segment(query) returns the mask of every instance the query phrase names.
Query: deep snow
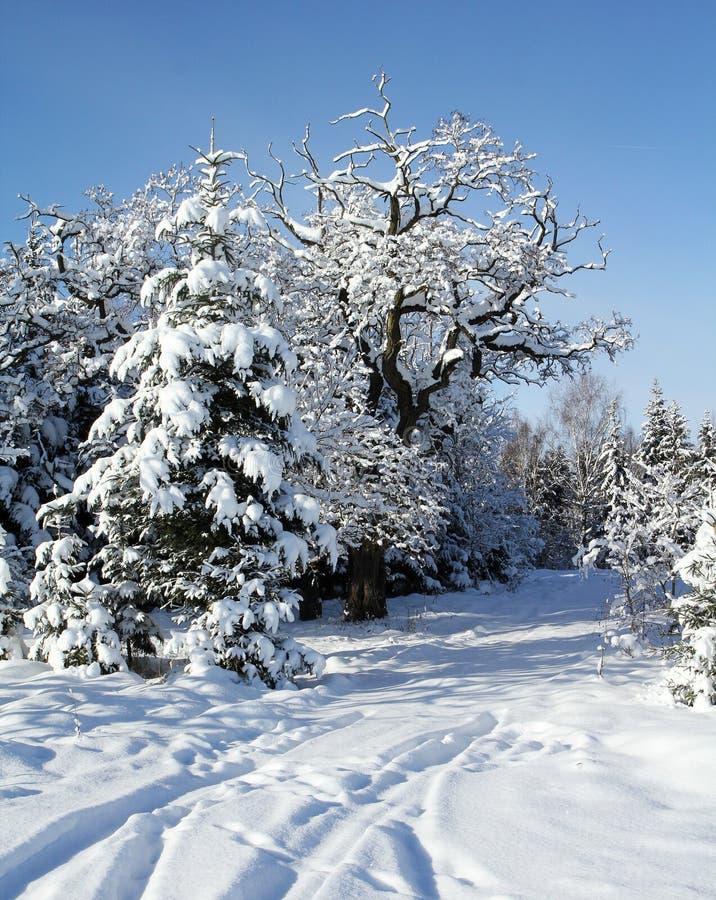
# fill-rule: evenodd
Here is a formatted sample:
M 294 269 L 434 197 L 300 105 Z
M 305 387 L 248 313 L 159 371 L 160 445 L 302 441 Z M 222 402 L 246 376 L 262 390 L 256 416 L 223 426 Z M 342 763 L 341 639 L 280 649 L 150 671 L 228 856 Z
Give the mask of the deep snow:
M 234 683 L 227 673 L 216 670 L 207 678 L 172 675 L 165 684 L 122 674 L 89 679 L 26 661 L 0 663 L 0 897 L 125 898 L 376 898 L 641 898 L 675 900 L 716 895 L 716 709 L 702 712 L 672 706 L 656 684 L 663 674 L 658 660 L 607 657 L 602 679 L 597 674 L 600 609 L 611 584 L 609 575 L 537 572 L 514 593 L 472 591 L 439 597 L 412 596 L 391 601 L 389 621 L 359 626 L 341 624 L 336 604 L 327 604 L 324 620 L 293 626 L 296 637 L 329 656 L 326 674 L 294 691 L 260 691 Z

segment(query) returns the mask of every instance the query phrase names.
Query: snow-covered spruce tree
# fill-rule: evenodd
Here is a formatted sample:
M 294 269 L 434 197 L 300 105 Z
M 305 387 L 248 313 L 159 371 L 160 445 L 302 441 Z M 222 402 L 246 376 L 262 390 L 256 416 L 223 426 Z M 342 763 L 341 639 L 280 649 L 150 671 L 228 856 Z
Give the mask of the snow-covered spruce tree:
M 640 438 L 636 456 L 637 461 L 645 470 L 657 465 L 665 464 L 670 460 L 669 417 L 666 401 L 660 384 L 655 380 L 652 386 L 651 394 L 644 411 L 644 421 L 641 428 Z
M 31 585 L 31 595 L 36 605 L 24 613 L 25 625 L 33 631 L 34 638 L 30 647 L 30 658 L 48 662 L 55 669 L 86 665 L 96 674 L 105 674 L 125 669 L 126 665 L 121 653 L 120 639 L 114 628 L 114 620 L 104 601 L 100 585 L 86 575 L 87 569 L 88 547 L 77 534 L 69 534 L 41 544 L 38 548 L 37 559 L 38 571 Z M 68 519 L 58 504 L 50 515 L 56 522 Z
M 690 439 L 688 423 L 677 402 L 673 401 L 668 408 L 670 460 L 667 467 L 672 476 L 674 485 L 673 491 L 675 502 L 671 501 L 669 515 L 672 520 L 671 535 L 682 555 L 692 547 L 701 520 L 700 511 L 703 501 L 703 490 L 692 484 L 691 474 L 696 452 Z
M 665 404 L 659 385 L 655 383 L 652 397 L 647 405 L 645 422 L 642 431 L 642 440 L 635 455 L 636 471 L 640 481 L 638 503 L 642 511 L 642 519 L 645 523 L 645 540 L 642 549 L 642 567 L 654 585 L 654 604 L 667 607 L 676 589 L 676 564 L 692 543 L 698 523 L 699 509 L 699 492 L 690 482 L 689 473 L 693 455 L 689 440 L 686 421 L 676 403 Z
M 632 519 L 629 494 L 632 483 L 630 476 L 630 461 L 625 447 L 618 399 L 614 399 L 610 405 L 607 432 L 599 454 L 599 466 L 602 472 L 601 492 L 605 502 L 603 533 L 600 537 L 592 540 L 584 553 L 591 565 L 597 561 L 615 569 L 620 568 L 620 559 L 624 544 L 632 525 Z
M 384 74 L 376 79 L 380 106 L 340 116 L 338 123 L 366 122 L 367 139 L 357 140 L 335 156 L 329 174 L 324 174 L 310 146 L 308 132 L 296 149 L 303 171 L 298 176 L 316 197 L 316 211 L 300 221 L 290 213 L 286 185 L 291 181 L 281 161 L 276 179 L 250 170 L 265 199 L 263 210 L 276 240 L 299 258 L 302 281 L 291 286 L 296 295 L 314 290 L 322 297 L 335 334 L 351 340 L 365 373 L 364 412 L 390 407 L 396 433 L 408 441 L 413 428 L 422 428 L 430 412 L 440 409 L 442 394 L 460 368 L 481 382 L 543 380 L 574 370 L 595 350 L 613 354 L 629 346 L 628 323 L 618 315 L 611 322 L 591 321 L 572 329 L 544 317 L 538 304 L 541 292 L 564 294 L 563 281 L 579 270 L 604 268 L 606 254 L 600 251 L 597 262 L 576 263 L 567 258 L 581 234 L 594 224 L 579 216 L 560 223 L 551 184 L 540 185 L 521 147 L 506 151 L 490 127 L 457 114 L 438 123 L 432 135 L 417 139 L 414 128 L 395 128 Z M 474 218 L 472 210 L 486 210 L 483 219 Z
M 319 504 L 300 483 L 316 465 L 314 442 L 294 412 L 297 398 L 286 382 L 297 361 L 281 334 L 269 324 L 256 320 L 254 310 L 278 298 L 266 279 L 236 265 L 227 231 L 234 214 L 228 211 L 223 168 L 234 156 L 214 149 L 200 155 L 201 177 L 198 193 L 183 202 L 173 220 L 162 223 L 162 232 L 192 248 L 189 268 L 167 268 L 144 282 L 142 301 L 153 307 L 153 324 L 138 331 L 115 355 L 111 370 L 119 381 L 132 386 L 128 394 L 116 396 L 91 428 L 90 441 L 113 445 L 113 453 L 102 456 L 75 482 L 75 494 L 97 518 L 96 535 L 104 544 L 86 566 L 97 577 L 114 619 L 130 627 L 134 616 L 127 604 L 140 611 L 158 603 L 195 608 L 198 615 L 188 635 L 191 665 L 196 669 L 212 662 L 275 687 L 298 673 L 319 670 L 322 658 L 280 634 L 280 622 L 293 618 L 298 596 L 284 586 L 308 562 L 310 541 L 333 553 L 334 530 L 319 523 Z
M 669 655 L 677 660 L 677 664 L 670 674 L 669 685 L 674 696 L 679 702 L 694 706 L 705 707 L 716 705 L 716 508 L 711 504 L 704 509 L 702 523 L 697 533 L 694 548 L 680 560 L 677 567 L 680 575 L 690 588 L 690 593 L 672 601 L 672 610 L 682 630 L 679 642 L 669 650 Z
M 601 558 L 620 575 L 622 589 L 612 605 L 612 612 L 617 623 L 627 624 L 632 634 L 645 638 L 655 637 L 676 590 L 677 564 L 693 538 L 698 510 L 696 489 L 689 483 L 690 453 L 685 421 L 676 404 L 666 405 L 659 385 L 655 384 L 647 407 L 641 442 L 631 463 L 626 460 L 623 445 L 617 435 L 617 419 L 614 411 L 611 435 L 605 449 L 606 489 L 608 502 L 604 537 L 592 543 L 584 558 L 585 565 Z
M 539 460 L 533 483 L 527 485 L 527 491 L 530 498 L 530 507 L 539 524 L 539 536 L 544 544 L 537 557 L 536 564 L 542 568 L 565 569 L 572 567 L 578 539 L 572 514 L 574 502 L 573 490 L 574 478 L 573 468 L 564 447 L 558 444 L 547 448 Z
M 712 417 L 709 412 L 705 413 L 699 426 L 697 444 L 693 456 L 688 477 L 690 483 L 695 486 L 706 502 L 716 494 L 716 437 Z
M 603 490 L 606 506 L 602 536 L 591 541 L 582 556 L 582 564 L 586 569 L 598 564 L 608 567 L 618 574 L 620 581 L 620 590 L 610 602 L 607 631 L 607 640 L 630 651 L 635 647 L 636 636 L 643 635 L 646 629 L 646 613 L 653 602 L 654 586 L 649 570 L 644 568 L 644 549 L 649 539 L 649 523 L 642 504 L 642 484 L 633 470 L 625 445 L 618 402 L 615 398 L 610 408 L 608 432 L 600 456 L 600 461 L 604 474 Z M 621 626 L 626 626 L 630 634 L 627 640 L 621 635 Z
M 128 200 L 118 202 L 102 187 L 86 192 L 92 206 L 76 215 L 67 215 L 58 206 L 42 210 L 27 198 L 29 227 L 25 245 L 8 245 L 7 255 L 0 260 L 0 517 L 0 524 L 7 533 L 6 548 L 12 548 L 15 570 L 14 589 L 20 603 L 26 602 L 34 565 L 35 548 L 50 536 L 39 525 L 35 515 L 42 504 L 71 488 L 78 469 L 78 444 L 85 439 L 91 422 L 101 410 L 109 393 L 108 364 L 115 349 L 128 336 L 136 319 L 142 280 L 176 254 L 173 246 L 161 252 L 153 236 L 157 223 L 171 212 L 187 184 L 187 173 L 173 171 L 153 178 Z
M 604 520 L 605 500 L 603 489 L 604 476 L 601 455 L 610 425 L 610 408 L 614 398 L 606 380 L 590 371 L 577 374 L 553 392 L 550 405 L 558 438 L 569 458 L 571 479 L 569 487 L 572 527 L 576 541 L 573 556 L 601 534 Z

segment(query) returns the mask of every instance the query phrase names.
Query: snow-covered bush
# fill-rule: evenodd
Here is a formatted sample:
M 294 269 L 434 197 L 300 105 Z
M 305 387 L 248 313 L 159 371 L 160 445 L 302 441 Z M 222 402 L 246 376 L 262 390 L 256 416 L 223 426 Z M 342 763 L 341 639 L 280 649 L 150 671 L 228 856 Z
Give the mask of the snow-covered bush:
M 38 549 L 38 572 L 31 586 L 31 594 L 36 605 L 24 614 L 25 625 L 33 631 L 34 639 L 30 648 L 30 658 L 46 661 L 55 669 L 87 665 L 98 672 L 107 673 L 127 668 L 121 653 L 119 637 L 113 627 L 114 621 L 106 606 L 101 602 L 101 587 L 85 575 L 86 547 L 81 539 L 73 534 L 41 545 Z
M 191 625 L 186 641 L 192 671 L 199 672 L 208 665 L 216 664 L 236 672 L 250 681 L 258 680 L 272 687 L 280 686 L 297 675 L 308 672 L 320 676 L 325 664 L 321 655 L 299 644 L 290 638 L 279 634 L 280 622 L 292 620 L 299 601 L 295 593 L 285 589 L 281 589 L 266 597 L 265 583 L 255 579 L 241 585 L 235 596 L 217 601 Z

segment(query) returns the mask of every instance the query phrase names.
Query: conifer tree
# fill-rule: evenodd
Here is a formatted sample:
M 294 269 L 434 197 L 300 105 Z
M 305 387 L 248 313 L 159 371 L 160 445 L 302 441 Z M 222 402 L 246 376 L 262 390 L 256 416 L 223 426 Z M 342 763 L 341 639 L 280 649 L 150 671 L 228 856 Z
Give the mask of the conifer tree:
M 570 461 L 563 447 L 558 445 L 546 450 L 540 458 L 535 474 L 534 481 L 528 488 L 533 504 L 532 508 L 540 526 L 539 535 L 544 545 L 537 559 L 537 565 L 547 568 L 567 569 L 574 565 L 572 561 L 578 544 L 578 538 L 574 531 L 571 513 L 572 505 L 571 486 L 573 482 Z
M 716 491 L 716 436 L 711 415 L 707 412 L 703 417 L 699 427 L 697 445 L 694 451 L 689 475 L 690 481 L 701 494 L 706 502 L 710 499 L 714 502 Z
M 669 476 L 663 481 L 672 482 L 672 495 L 667 504 L 667 516 L 671 520 L 669 531 L 677 547 L 680 555 L 687 552 L 693 544 L 700 521 L 700 507 L 703 501 L 701 492 L 692 482 L 691 474 L 695 456 L 695 452 L 690 439 L 688 423 L 677 402 L 673 401 L 667 409 L 669 428 L 667 442 L 669 459 L 665 467 Z M 665 493 L 663 482 L 660 486 L 662 497 Z M 675 590 L 674 584 L 671 591 Z
M 96 582 L 114 620 L 135 645 L 150 636 L 151 628 L 141 615 L 158 603 L 194 608 L 197 616 L 188 636 L 191 664 L 196 671 L 213 662 L 274 687 L 300 672 L 320 670 L 321 657 L 279 634 L 280 623 L 293 618 L 298 596 L 284 585 L 306 566 L 311 548 L 320 545 L 330 554 L 335 553 L 333 529 L 319 523 L 319 504 L 303 482 L 318 465 L 314 442 L 294 412 L 297 398 L 287 382 L 297 361 L 278 329 L 255 315 L 279 299 L 266 278 L 238 266 L 231 248 L 229 194 L 222 176 L 233 155 L 216 149 L 200 154 L 201 178 L 198 193 L 182 202 L 176 215 L 162 224 L 159 231 L 188 246 L 191 256 L 189 268 L 170 267 L 147 279 L 141 293 L 152 323 L 141 329 L 115 354 L 111 370 L 123 387 L 91 428 L 90 441 L 97 447 L 111 447 L 76 481 L 72 503 L 85 506 L 96 516 L 95 535 L 102 545 L 86 564 L 85 573 Z M 40 578 L 52 577 L 52 551 Z
M 666 463 L 673 472 L 681 474 L 685 472 L 691 460 L 692 449 L 687 421 L 676 401 L 672 401 L 667 408 L 667 433 L 665 437 L 665 449 Z
M 635 458 L 645 472 L 657 465 L 662 465 L 669 462 L 671 458 L 671 449 L 669 435 L 672 430 L 670 426 L 667 406 L 662 389 L 656 380 L 652 386 L 651 395 L 644 412 L 644 420 L 641 431 L 641 437 Z
M 687 424 L 676 402 L 665 403 L 660 387 L 655 383 L 652 397 L 647 405 L 641 443 L 636 453 L 637 471 L 639 478 L 637 505 L 641 511 L 644 539 L 642 550 L 642 568 L 644 573 L 650 572 L 650 579 L 654 585 L 654 601 L 667 605 L 676 588 L 676 564 L 693 540 L 697 523 L 698 503 L 695 490 L 689 483 L 689 466 L 691 455 Z
M 105 674 L 127 668 L 121 653 L 119 637 L 113 627 L 114 619 L 101 597 L 103 592 L 97 582 L 86 576 L 87 547 L 75 533 L 51 541 L 45 542 L 38 548 L 38 572 L 31 586 L 31 595 L 37 604 L 24 614 L 25 623 L 34 633 L 34 639 L 30 647 L 30 658 L 46 661 L 56 669 L 85 665 Z
M 703 510 L 703 521 L 698 531 L 693 549 L 678 563 L 678 571 L 691 590 L 688 594 L 672 601 L 672 609 L 682 629 L 680 641 L 668 652 L 678 661 L 670 675 L 669 685 L 676 700 L 689 705 L 707 707 L 716 704 L 716 510 L 712 504 Z
M 641 443 L 637 449 L 632 466 L 626 464 L 614 409 L 610 434 L 605 451 L 606 487 L 608 502 L 604 538 L 594 543 L 583 560 L 587 564 L 594 562 L 602 553 L 605 563 L 620 574 L 622 589 L 612 606 L 612 614 L 629 625 L 631 631 L 644 637 L 651 630 L 652 620 L 668 609 L 677 588 L 677 563 L 693 539 L 697 510 L 697 494 L 690 482 L 690 450 L 687 425 L 676 403 L 666 404 L 660 386 L 655 383 L 645 414 Z
M 603 536 L 591 543 L 589 552 L 594 560 L 598 559 L 611 568 L 620 570 L 625 563 L 622 559 L 627 539 L 633 528 L 633 514 L 629 504 L 632 485 L 622 433 L 618 403 L 615 399 L 611 405 L 609 413 L 609 429 L 600 456 L 600 463 L 603 473 L 603 483 L 602 488 L 606 504 Z M 625 572 L 622 576 L 626 580 L 625 588 L 628 592 L 629 580 Z
M 603 490 L 606 501 L 603 535 L 591 542 L 581 562 L 585 566 L 603 564 L 617 573 L 620 580 L 620 589 L 610 603 L 610 617 L 618 630 L 620 624 L 625 624 L 633 635 L 641 635 L 645 630 L 645 616 L 653 597 L 653 586 L 644 569 L 645 547 L 648 541 L 648 523 L 642 503 L 642 483 L 632 468 L 625 446 L 619 412 L 618 400 L 614 400 L 609 410 L 609 428 L 600 458 L 604 474 Z M 614 643 L 624 645 L 620 634 L 610 634 Z

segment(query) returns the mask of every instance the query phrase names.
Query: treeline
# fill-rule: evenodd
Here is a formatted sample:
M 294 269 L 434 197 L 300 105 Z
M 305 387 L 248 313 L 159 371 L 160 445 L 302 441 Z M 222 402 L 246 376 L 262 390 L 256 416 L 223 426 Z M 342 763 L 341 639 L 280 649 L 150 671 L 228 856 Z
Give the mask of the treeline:
M 537 519 L 543 546 L 536 560 L 540 567 L 558 569 L 578 567 L 591 544 L 605 535 L 615 514 L 613 508 L 618 496 L 632 511 L 638 507 L 647 512 L 659 507 L 658 528 L 663 530 L 665 517 L 692 522 L 691 528 L 684 521 L 676 530 L 684 549 L 694 532 L 693 524 L 714 483 L 710 468 L 715 460 L 714 429 L 710 412 L 706 412 L 693 440 L 677 401 L 666 402 L 659 384 L 655 382 L 639 433 L 623 422 L 618 393 L 611 390 L 606 379 L 588 372 L 568 381 L 552 392 L 547 412 L 538 423 L 532 423 L 515 414 L 512 420 L 513 433 L 504 450 L 503 469 L 512 479 L 524 485 L 529 510 Z M 664 496 L 659 502 L 646 500 L 647 489 L 655 484 Z M 623 483 L 622 471 L 629 472 L 629 484 Z M 640 498 L 629 495 L 627 488 L 640 494 Z
M 620 588 L 611 601 L 606 620 L 605 642 L 634 654 L 647 647 L 663 648 L 680 662 L 670 680 L 677 699 L 691 703 L 700 698 L 715 702 L 716 591 L 713 510 L 716 495 L 716 440 L 711 413 L 704 414 L 694 441 L 677 401 L 666 402 L 659 384 L 655 382 L 639 435 L 623 425 L 618 396 L 611 395 L 605 380 L 587 373 L 554 392 L 548 415 L 536 426 L 516 417 L 513 436 L 505 450 L 504 467 L 525 486 L 528 509 L 537 520 L 543 544 L 535 562 L 548 568 L 603 567 L 618 573 Z M 684 581 L 694 588 L 695 593 L 684 595 Z

